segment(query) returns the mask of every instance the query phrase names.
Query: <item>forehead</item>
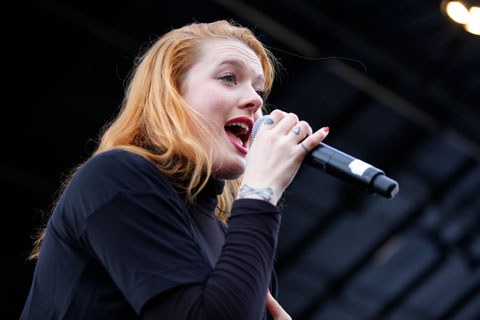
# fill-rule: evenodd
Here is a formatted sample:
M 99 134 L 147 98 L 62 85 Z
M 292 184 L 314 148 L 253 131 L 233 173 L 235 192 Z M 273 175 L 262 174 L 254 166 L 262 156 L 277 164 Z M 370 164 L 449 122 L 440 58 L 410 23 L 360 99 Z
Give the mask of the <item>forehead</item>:
M 253 50 L 245 44 L 237 40 L 229 39 L 208 39 L 201 44 L 200 51 L 200 59 L 196 62 L 215 67 L 224 64 L 239 64 L 238 67 L 246 68 L 258 78 L 264 79 L 263 69 L 259 58 Z

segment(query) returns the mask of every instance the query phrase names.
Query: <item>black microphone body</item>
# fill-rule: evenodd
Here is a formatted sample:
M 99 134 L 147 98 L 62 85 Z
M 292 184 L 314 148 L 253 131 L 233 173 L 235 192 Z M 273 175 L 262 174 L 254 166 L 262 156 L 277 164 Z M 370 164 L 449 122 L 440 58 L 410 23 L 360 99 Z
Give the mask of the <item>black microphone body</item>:
M 383 171 L 373 166 L 336 149 L 321 142 L 319 145 L 309 152 L 305 159 L 308 164 L 346 182 L 357 186 L 365 190 L 370 193 L 376 193 L 387 198 L 392 198 L 399 192 L 399 186 L 397 182 L 387 177 Z
M 370 193 L 376 193 L 387 198 L 392 198 L 399 192 L 399 186 L 396 181 L 386 176 L 383 171 L 373 166 L 321 142 L 319 145 L 309 152 L 304 161 L 310 165 L 346 182 L 361 188 Z M 255 122 L 252 132 L 252 138 L 254 138 L 256 133 L 268 116 L 263 116 Z

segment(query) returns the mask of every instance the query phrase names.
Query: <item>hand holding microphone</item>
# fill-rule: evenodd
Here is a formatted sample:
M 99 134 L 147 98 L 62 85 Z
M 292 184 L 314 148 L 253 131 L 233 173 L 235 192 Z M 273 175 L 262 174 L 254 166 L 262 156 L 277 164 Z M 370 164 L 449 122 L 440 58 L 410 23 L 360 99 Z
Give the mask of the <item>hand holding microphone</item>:
M 327 136 L 328 132 L 323 128 L 313 133 L 311 128 L 306 121 L 300 121 L 296 115 L 278 110 L 274 110 L 267 118 L 263 118 L 265 122 L 263 126 L 257 125 L 255 129 L 256 138 L 249 148 L 246 160 L 246 167 L 242 177 L 242 182 L 237 198 L 252 198 L 268 201 L 275 205 L 283 193 L 286 187 L 290 184 L 307 155 L 306 150 L 311 150 Z
M 396 181 L 386 176 L 383 171 L 349 155 L 319 141 L 319 145 L 310 150 L 306 149 L 308 153 L 304 160 L 310 165 L 346 182 L 357 186 L 371 193 L 376 193 L 388 198 L 392 198 L 399 192 L 399 186 Z M 252 139 L 254 139 L 258 131 L 270 116 L 263 116 L 255 122 L 252 132 Z

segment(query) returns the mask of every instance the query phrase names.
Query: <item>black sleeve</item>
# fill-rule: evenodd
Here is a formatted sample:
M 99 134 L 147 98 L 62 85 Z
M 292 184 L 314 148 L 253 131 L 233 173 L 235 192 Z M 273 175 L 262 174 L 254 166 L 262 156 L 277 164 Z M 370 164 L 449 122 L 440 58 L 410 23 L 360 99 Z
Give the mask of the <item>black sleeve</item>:
M 271 277 L 280 219 L 277 208 L 267 202 L 250 199 L 236 200 L 233 207 L 225 243 L 219 261 L 204 283 L 183 285 L 175 288 L 156 297 L 146 304 L 142 317 L 147 320 L 156 319 L 225 319 L 260 320 L 265 313 L 266 291 Z

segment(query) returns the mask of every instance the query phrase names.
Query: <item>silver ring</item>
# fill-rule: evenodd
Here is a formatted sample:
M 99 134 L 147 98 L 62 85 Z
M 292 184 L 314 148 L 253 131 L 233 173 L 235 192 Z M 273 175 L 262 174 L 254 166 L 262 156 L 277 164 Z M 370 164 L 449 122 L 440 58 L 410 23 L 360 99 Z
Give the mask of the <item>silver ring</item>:
M 300 143 L 300 145 L 304 150 L 306 153 L 309 153 L 309 149 L 308 151 L 307 148 L 304 146 L 303 141 Z

